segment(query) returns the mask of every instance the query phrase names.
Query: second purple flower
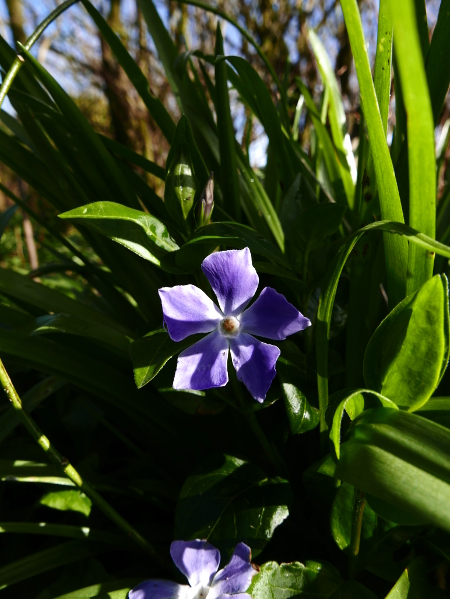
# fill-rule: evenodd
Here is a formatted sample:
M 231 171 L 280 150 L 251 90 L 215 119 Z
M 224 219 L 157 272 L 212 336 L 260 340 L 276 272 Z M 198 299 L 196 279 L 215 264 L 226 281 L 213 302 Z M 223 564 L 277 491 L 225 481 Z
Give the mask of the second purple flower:
M 256 301 L 246 310 L 248 304 L 255 294 L 259 283 L 259 277 L 253 266 L 249 249 L 231 250 L 213 253 L 203 261 L 202 268 L 217 298 L 220 310 L 204 292 L 194 285 L 182 285 L 160 288 L 159 293 L 161 299 L 165 325 L 172 340 L 181 341 L 190 335 L 201 333 L 210 333 L 205 337 L 179 354 L 173 389 L 205 390 L 210 388 L 226 386 L 228 380 L 227 362 L 229 351 L 239 380 L 244 383 L 255 400 L 263 402 L 276 374 L 275 365 L 280 353 L 279 348 L 259 341 L 253 335 L 275 340 L 283 340 L 288 336 L 304 329 L 312 324 L 285 297 L 269 287 L 264 288 Z

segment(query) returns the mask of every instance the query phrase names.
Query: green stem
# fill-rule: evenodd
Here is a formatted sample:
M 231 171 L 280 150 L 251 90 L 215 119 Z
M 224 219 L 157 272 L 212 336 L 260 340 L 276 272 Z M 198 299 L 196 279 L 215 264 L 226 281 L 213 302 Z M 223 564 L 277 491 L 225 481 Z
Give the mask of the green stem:
M 45 19 L 40 24 L 29 38 L 24 46 L 26 50 L 30 50 L 31 48 L 43 32 L 57 17 L 74 4 L 80 0 L 67 0 L 59 6 Z M 14 61 L 4 80 L 0 89 L 0 109 L 6 96 L 15 78 L 23 63 L 23 58 L 19 55 Z
M 90 498 L 92 502 L 132 540 L 144 550 L 156 561 L 167 570 L 168 567 L 164 560 L 160 557 L 156 549 L 117 512 L 88 482 L 84 480 L 73 466 L 69 463 L 68 459 L 60 454 L 54 447 L 35 422 L 24 409 L 20 398 L 16 391 L 12 382 L 0 358 L 0 382 L 18 416 L 29 432 L 32 437 L 40 446 L 54 464 L 59 467 L 64 474 L 80 489 Z
M 365 493 L 355 489 L 355 502 L 352 517 L 352 524 L 350 546 L 349 564 L 348 573 L 350 580 L 356 577 L 357 565 L 359 554 L 361 533 L 364 509 L 366 502 Z
M 238 400 L 239 404 L 230 404 L 242 414 L 246 419 L 255 436 L 258 440 L 268 460 L 278 473 L 284 476 L 288 476 L 288 469 L 283 459 L 270 442 L 265 434 L 258 421 L 254 412 L 249 410 L 246 399 L 242 391 L 241 385 L 237 379 L 235 372 L 232 370 L 230 374 L 230 379 L 234 391 Z

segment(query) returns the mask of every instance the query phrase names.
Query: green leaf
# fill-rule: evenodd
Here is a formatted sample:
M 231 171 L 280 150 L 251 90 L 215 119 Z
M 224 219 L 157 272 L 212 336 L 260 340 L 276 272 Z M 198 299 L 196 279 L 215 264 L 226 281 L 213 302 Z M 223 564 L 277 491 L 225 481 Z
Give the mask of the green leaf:
M 136 386 L 140 389 L 152 380 L 160 371 L 168 361 L 171 358 L 179 353 L 184 349 L 194 344 L 201 336 L 191 336 L 180 342 L 173 342 L 165 330 L 161 329 L 159 330 L 150 332 L 145 336 L 130 345 L 130 355 L 133 363 L 134 375 Z
M 436 168 L 434 134 L 434 123 L 418 30 L 416 21 L 414 0 L 405 0 L 401 5 L 395 0 L 390 0 L 390 7 L 392 12 L 395 32 L 394 41 L 403 99 L 407 115 L 407 128 L 409 175 L 409 224 L 430 237 L 435 238 L 436 208 Z M 407 296 L 432 277 L 434 256 L 417 247 L 410 247 L 408 262 Z
M 110 533 L 91 529 L 87 527 L 83 527 L 68 525 L 55 524 L 44 522 L 0 522 L 0 533 L 32 534 L 35 535 L 54 536 L 105 542 L 110 543 L 115 543 L 123 545 L 123 537 L 118 534 Z
M 321 416 L 321 430 L 326 430 L 325 413 L 328 403 L 328 343 L 333 306 L 339 280 L 346 261 L 357 242 L 365 232 L 377 230 L 402 235 L 411 242 L 418 244 L 432 252 L 450 257 L 450 248 L 428 237 L 401 223 L 396 223 L 379 221 L 371 224 L 357 231 L 349 237 L 341 247 L 331 263 L 323 280 L 321 296 L 317 314 L 316 333 L 316 350 L 319 405 Z
M 91 544 L 87 544 L 83 541 L 70 541 L 35 553 L 1 567 L 0 570 L 0 589 L 4 589 L 14 584 L 28 579 L 41 573 L 50 571 L 56 568 L 79 561 L 97 553 L 105 552 L 108 545 L 102 545 L 95 547 Z
M 116 34 L 101 15 L 91 3 L 86 0 L 83 0 L 83 5 L 94 21 L 99 29 L 103 37 L 108 44 L 115 55 L 119 63 L 124 70 L 133 86 L 139 94 L 150 114 L 152 118 L 158 126 L 165 137 L 170 143 L 173 137 L 175 130 L 175 126 L 170 115 L 160 100 L 151 93 L 149 87 L 149 82 L 135 61 L 131 56 Z
M 341 447 L 341 454 L 334 476 L 396 507 L 445 530 L 450 532 L 450 515 L 447 508 L 450 497 L 450 431 L 428 420 L 404 411 L 380 407 L 367 410 L 356 419 L 346 435 L 346 440 Z
M 311 28 L 308 33 L 311 44 L 324 85 L 329 88 L 329 108 L 328 112 L 333 140 L 337 152 L 340 165 L 345 168 L 340 170 L 349 208 L 353 210 L 354 200 L 354 188 L 356 181 L 357 174 L 356 165 L 352 149 L 351 140 L 347 130 L 346 115 L 335 74 L 329 58 L 325 48 L 318 37 Z
M 0 269 L 0 292 L 15 299 L 46 312 L 63 313 L 69 314 L 91 325 L 97 325 L 109 327 L 126 335 L 130 334 L 123 325 L 118 323 L 107 315 L 95 309 L 88 305 L 67 296 L 42 284 L 36 282 L 25 276 L 19 274 L 7 269 Z
M 441 0 L 440 4 L 438 17 L 426 59 L 426 72 L 433 113 L 434 122 L 437 126 L 444 101 L 448 91 L 450 79 L 450 62 L 441 58 L 448 55 L 450 51 L 450 37 L 448 33 L 450 26 L 450 0 Z
M 92 230 L 105 236 L 122 245 L 133 252 L 156 265 L 161 266 L 161 258 L 166 254 L 180 248 L 171 237 L 166 227 L 156 218 L 146 213 L 111 202 L 95 202 L 58 215 L 63 219 L 86 226 Z
M 408 565 L 408 566 L 385 599 L 422 599 L 426 597 L 428 599 L 443 599 L 444 595 L 441 591 L 436 588 L 431 586 L 428 581 L 427 565 L 425 557 L 418 557 Z
M 236 142 L 230 108 L 227 83 L 227 66 L 226 62 L 220 60 L 215 62 L 215 102 L 217 118 L 217 124 L 221 166 L 220 173 L 220 183 L 224 198 L 227 198 L 229 203 L 229 211 L 234 220 L 240 221 L 241 214 L 239 180 L 238 180 L 235 148 Z M 220 21 L 218 21 L 216 31 L 216 44 L 215 51 L 216 57 L 225 55 L 222 35 L 220 27 Z
M 29 52 L 22 47 L 21 49 L 27 65 L 29 65 L 40 81 L 47 87 L 70 126 L 73 135 L 79 143 L 81 149 L 85 152 L 85 156 L 92 160 L 93 164 L 98 170 L 100 175 L 114 197 L 119 198 L 130 205 L 136 205 L 137 201 L 121 174 L 116 162 L 106 149 L 86 118 L 71 98 L 56 81 L 39 63 Z
M 103 325 L 90 323 L 83 320 L 64 313 L 60 313 L 41 316 L 23 326 L 18 329 L 21 333 L 27 333 L 31 335 L 37 335 L 53 333 L 63 333 L 90 338 L 101 342 L 117 351 L 119 355 L 127 357 L 129 345 L 132 339 L 115 330 Z
M 134 166 L 141 168 L 147 172 L 164 181 L 165 177 L 165 169 L 157 164 L 149 160 L 143 156 L 135 152 L 126 146 L 114 140 L 100 134 L 100 137 L 105 145 L 110 151 Z M 173 129 L 175 130 L 175 125 Z M 173 134 L 171 138 L 172 140 Z
M 199 228 L 178 251 L 166 257 L 163 261 L 165 267 L 174 268 L 178 267 L 188 272 L 193 272 L 199 268 L 204 258 L 211 253 L 213 249 L 219 245 L 223 245 L 238 249 L 248 247 L 253 254 L 258 254 L 283 267 L 289 268 L 289 264 L 279 249 L 261 235 L 248 226 L 232 222 L 216 222 Z
M 396 403 L 376 392 L 369 389 L 345 390 L 345 389 L 335 393 L 331 396 L 326 416 L 327 423 L 330 430 L 331 451 L 332 457 L 339 461 L 340 453 L 341 427 L 345 410 L 352 421 L 367 407 L 380 404 L 389 408 L 397 409 Z M 365 395 L 370 395 L 366 400 Z
M 441 379 L 448 362 L 450 349 L 449 342 L 450 331 L 448 299 L 448 283 L 445 275 L 436 275 L 413 294 L 409 296 L 390 313 L 379 326 L 370 340 L 366 350 L 364 362 L 364 376 L 367 386 L 375 390 L 394 401 L 399 407 L 413 411 L 424 405 L 431 396 Z
M 242 541 L 250 546 L 254 557 L 260 553 L 272 536 L 277 528 L 288 516 L 292 493 L 288 482 L 278 477 L 269 479 L 260 468 L 252 464 L 231 456 L 224 455 L 212 458 L 186 480 L 181 490 L 175 516 L 175 538 L 190 539 L 205 538 L 227 555 L 231 555 L 237 542 Z
M 333 566 L 312 561 L 308 561 L 303 564 L 299 562 L 279 565 L 275 562 L 268 562 L 263 565 L 260 572 L 254 577 L 248 592 L 254 599 L 287 599 L 300 597 L 304 599 L 325 599 L 331 597 L 340 585 L 342 579 L 339 573 Z
M 450 397 L 433 397 L 427 401 L 426 404 L 417 410 L 418 414 L 419 415 L 445 427 L 450 429 Z
M 60 475 L 61 471 L 55 466 L 48 464 L 17 460 L 0 460 L 0 479 L 3 481 L 10 481 L 54 484 L 66 486 L 74 486 L 74 483 L 69 479 Z
M 358 5 L 356 0 L 342 0 L 341 5 L 349 37 L 359 83 L 361 101 L 367 125 L 374 162 L 382 218 L 403 223 L 404 219 L 397 184 L 375 92 Z M 385 235 L 384 239 L 385 249 L 387 285 L 390 304 L 394 306 L 405 297 L 407 264 L 407 245 L 405 241 L 399 238 L 391 238 Z
M 328 176 L 334 189 L 335 198 L 338 203 L 345 205 L 352 205 L 353 195 L 350 199 L 347 195 L 347 190 L 344 184 L 344 180 L 348 180 L 353 188 L 353 184 L 345 157 L 340 153 L 336 153 L 335 149 L 329 135 L 328 131 L 323 123 L 320 115 L 317 110 L 312 97 L 309 92 L 306 86 L 300 78 L 296 78 L 297 84 L 305 100 L 306 106 L 314 126 L 314 130 L 317 135 L 320 145 Z M 343 158 L 344 164 L 340 163 Z
M 65 490 L 63 491 L 49 492 L 40 499 L 40 504 L 61 511 L 74 511 L 82 513 L 87 517 L 90 515 L 92 504 L 91 500 L 83 493 L 78 490 Z
M 143 581 L 140 579 L 125 579 L 93 585 L 74 591 L 68 593 L 60 596 L 54 599 L 89 599 L 93 598 L 102 599 L 127 599 L 129 591 Z
M 282 387 L 286 410 L 288 415 L 291 434 L 301 434 L 314 429 L 319 423 L 319 411 L 308 403 L 307 399 L 303 392 L 296 386 L 292 384 L 283 382 Z

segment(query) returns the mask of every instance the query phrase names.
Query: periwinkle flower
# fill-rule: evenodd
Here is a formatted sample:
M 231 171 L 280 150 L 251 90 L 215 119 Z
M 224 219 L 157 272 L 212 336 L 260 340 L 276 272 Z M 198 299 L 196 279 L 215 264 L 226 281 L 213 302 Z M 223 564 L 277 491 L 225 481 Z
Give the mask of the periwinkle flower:
M 225 386 L 228 381 L 227 363 L 229 351 L 239 380 L 244 383 L 255 400 L 263 402 L 276 374 L 275 365 L 280 353 L 279 347 L 258 341 L 253 334 L 275 340 L 283 340 L 288 336 L 304 329 L 311 324 L 285 297 L 269 287 L 264 288 L 256 301 L 246 310 L 248 304 L 255 294 L 260 279 L 252 263 L 249 248 L 241 250 L 231 250 L 212 253 L 202 263 L 202 269 L 216 295 L 220 310 L 204 292 L 194 285 L 180 285 L 159 290 L 165 322 L 170 338 L 175 341 L 182 341 L 190 335 L 200 333 L 210 333 L 205 337 L 180 353 L 173 383 L 173 389 L 203 390 Z
M 220 560 L 220 551 L 202 539 L 193 541 L 174 541 L 171 545 L 170 553 L 173 560 L 178 569 L 185 575 L 189 582 L 189 586 L 165 580 L 148 580 L 142 583 L 129 592 L 129 599 L 252 599 L 246 592 L 256 571 L 251 564 L 251 552 L 249 547 L 242 542 L 237 545 L 229 563 L 222 570 L 218 571 Z

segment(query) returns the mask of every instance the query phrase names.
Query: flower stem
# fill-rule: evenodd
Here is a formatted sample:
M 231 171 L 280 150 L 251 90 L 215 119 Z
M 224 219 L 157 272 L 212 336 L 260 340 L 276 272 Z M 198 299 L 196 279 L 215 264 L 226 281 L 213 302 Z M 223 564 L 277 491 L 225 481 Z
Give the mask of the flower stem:
M 156 561 L 167 570 L 168 567 L 155 548 L 118 513 L 92 486 L 92 485 L 83 479 L 78 472 L 70 463 L 67 458 L 61 455 L 51 443 L 28 413 L 24 409 L 20 398 L 0 358 L 0 382 L 18 416 L 33 438 L 40 446 L 54 464 L 59 467 L 64 474 L 80 489 L 90 498 L 92 502 L 132 540 L 148 553 Z
M 348 571 L 349 578 L 352 579 L 356 576 L 358 557 L 359 557 L 360 543 L 362 525 L 364 509 L 366 502 L 365 492 L 355 489 L 355 502 L 352 517 L 352 524 L 350 546 L 349 564 Z

